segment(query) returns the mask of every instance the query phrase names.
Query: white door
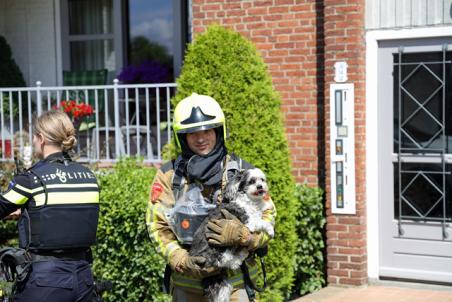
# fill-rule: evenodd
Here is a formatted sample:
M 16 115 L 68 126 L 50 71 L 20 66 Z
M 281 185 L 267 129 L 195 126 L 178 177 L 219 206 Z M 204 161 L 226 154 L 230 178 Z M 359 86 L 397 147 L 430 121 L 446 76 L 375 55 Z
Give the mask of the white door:
M 380 249 L 380 277 L 419 280 L 443 283 L 452 283 L 452 182 L 452 99 L 452 38 L 450 39 L 423 39 L 380 42 L 379 46 L 378 59 L 379 64 L 378 71 L 378 113 L 382 126 L 379 130 L 378 143 L 380 154 L 379 163 L 382 170 L 379 189 L 381 196 L 379 207 Z

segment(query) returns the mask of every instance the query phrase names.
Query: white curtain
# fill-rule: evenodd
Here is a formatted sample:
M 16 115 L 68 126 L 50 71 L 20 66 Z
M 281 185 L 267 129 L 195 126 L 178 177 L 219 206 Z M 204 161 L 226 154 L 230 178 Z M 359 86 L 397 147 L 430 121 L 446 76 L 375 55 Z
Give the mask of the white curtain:
M 70 26 L 69 33 L 71 35 L 104 34 L 109 34 L 113 33 L 113 4 L 112 0 L 68 0 L 69 16 L 69 22 Z
M 115 56 L 113 38 L 113 0 L 68 0 L 69 30 L 70 50 L 71 70 L 85 70 L 102 69 L 115 70 Z

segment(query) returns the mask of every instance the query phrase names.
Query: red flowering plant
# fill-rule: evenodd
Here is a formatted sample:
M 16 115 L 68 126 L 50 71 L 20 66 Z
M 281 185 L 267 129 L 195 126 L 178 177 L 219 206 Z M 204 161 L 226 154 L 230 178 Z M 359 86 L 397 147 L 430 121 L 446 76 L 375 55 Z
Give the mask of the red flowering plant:
M 94 113 L 93 107 L 90 105 L 83 102 L 77 103 L 73 100 L 62 100 L 59 108 L 63 110 L 71 119 L 73 123 L 75 128 L 78 129 L 81 124 L 82 123 L 84 118 L 90 116 Z M 58 109 L 57 106 L 54 106 L 53 109 Z

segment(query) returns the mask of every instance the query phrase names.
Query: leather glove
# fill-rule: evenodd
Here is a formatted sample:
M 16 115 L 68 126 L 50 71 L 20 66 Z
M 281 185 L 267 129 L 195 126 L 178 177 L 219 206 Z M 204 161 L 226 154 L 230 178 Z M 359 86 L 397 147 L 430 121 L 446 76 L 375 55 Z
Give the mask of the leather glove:
M 169 264 L 173 270 L 183 274 L 198 278 L 200 279 L 217 274 L 219 272 L 219 268 L 213 267 L 203 267 L 206 261 L 205 257 L 199 256 L 190 256 L 187 250 L 183 249 L 177 249 L 173 254 L 170 260 Z
M 216 246 L 228 247 L 231 246 L 248 246 L 252 237 L 249 229 L 234 216 L 227 211 L 226 209 L 221 210 L 223 216 L 227 219 L 216 219 L 209 221 L 207 227 L 209 230 L 206 235 L 209 244 Z

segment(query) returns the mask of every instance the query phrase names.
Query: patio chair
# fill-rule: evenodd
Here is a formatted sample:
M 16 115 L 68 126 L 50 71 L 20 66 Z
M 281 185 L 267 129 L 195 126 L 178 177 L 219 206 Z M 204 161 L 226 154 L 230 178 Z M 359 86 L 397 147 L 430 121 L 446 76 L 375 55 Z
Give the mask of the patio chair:
M 106 69 L 99 70 L 75 71 L 63 71 L 63 86 L 70 86 L 106 85 L 108 70 Z M 105 107 L 104 92 L 103 88 L 102 90 L 98 90 L 98 105 L 96 109 L 95 104 L 95 90 L 88 90 L 88 95 L 85 95 L 85 91 L 69 90 L 68 89 L 69 95 L 66 95 L 66 92 L 63 93 L 63 98 L 68 98 L 72 100 L 84 101 L 86 103 L 91 105 L 95 110 L 99 112 L 103 112 Z M 95 119 L 94 115 L 86 119 L 85 123 L 80 126 L 79 130 L 81 131 L 86 130 L 90 128 L 95 127 Z
M 127 155 L 134 155 L 140 153 L 140 155 L 146 156 L 148 151 L 151 157 L 154 157 L 152 142 L 147 140 L 148 131 L 152 141 L 152 139 L 154 134 L 149 126 L 140 122 L 137 128 L 137 112 L 133 110 L 129 116 L 129 121 L 126 121 L 126 115 L 123 111 L 123 120 L 121 121 L 122 125 L 120 127 L 124 141 L 125 148 Z M 124 107 L 130 105 L 130 99 L 127 101 L 123 98 Z
M 146 125 L 142 124 L 136 124 L 136 112 L 132 113 L 129 122 L 126 121 L 124 112 L 121 113 L 122 118 L 120 122 L 119 130 L 119 155 L 135 155 L 139 153 L 140 155 L 145 156 L 149 153 L 150 157 L 154 157 L 153 150 L 153 143 L 147 139 L 148 131 L 152 141 L 153 137 L 154 139 L 152 130 Z M 105 156 L 108 158 L 113 158 L 117 157 L 114 152 L 115 152 L 114 142 L 115 128 L 110 120 L 107 125 L 92 129 L 93 147 L 90 156 L 95 159 Z M 105 140 L 101 148 L 98 141 L 101 137 L 102 134 Z M 103 152 L 108 150 L 108 154 Z M 100 150 L 96 150 L 98 146 Z M 108 144 L 108 148 L 104 148 L 107 146 Z

